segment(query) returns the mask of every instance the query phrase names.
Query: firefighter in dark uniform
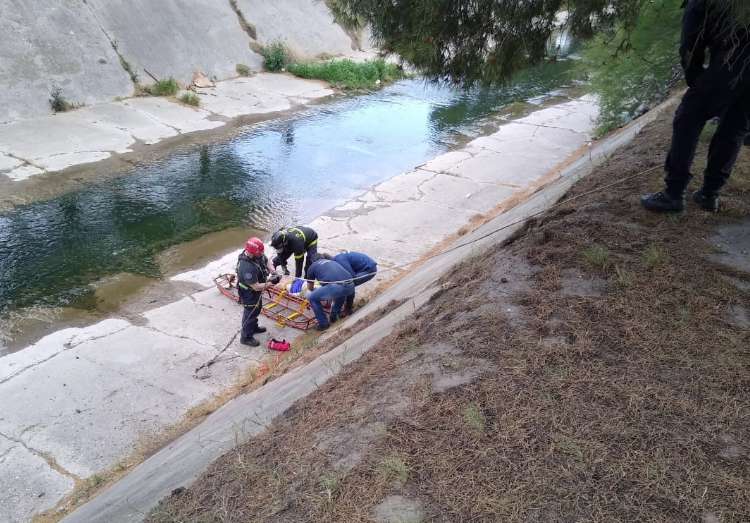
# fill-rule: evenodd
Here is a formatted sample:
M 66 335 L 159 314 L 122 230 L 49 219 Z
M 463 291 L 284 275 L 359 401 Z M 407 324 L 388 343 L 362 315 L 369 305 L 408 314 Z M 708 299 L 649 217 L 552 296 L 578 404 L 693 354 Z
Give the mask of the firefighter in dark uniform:
M 290 256 L 294 255 L 295 263 L 295 278 L 302 277 L 303 266 L 306 272 L 311 263 L 317 256 L 318 235 L 313 229 L 303 226 L 290 227 L 283 228 L 274 233 L 272 237 L 271 246 L 277 251 L 277 255 L 273 260 L 273 265 L 274 269 L 280 266 L 284 268 L 284 273 L 288 275 L 287 261 Z
M 259 326 L 258 319 L 262 306 L 262 292 L 280 281 L 280 276 L 274 275 L 269 278 L 272 268 L 267 258 L 264 254 L 264 244 L 259 238 L 253 237 L 247 241 L 244 249 L 239 256 L 237 266 L 238 290 L 240 302 L 244 309 L 242 320 L 240 343 L 253 347 L 260 346 L 259 341 L 254 338 L 254 334 L 266 332 L 266 328 Z
M 681 60 L 688 88 L 674 117 L 672 142 L 665 166 L 665 191 L 643 196 L 641 202 L 646 209 L 659 212 L 674 212 L 683 210 L 685 191 L 691 178 L 690 170 L 700 136 L 707 121 L 715 117 L 719 117 L 719 125 L 711 141 L 702 188 L 693 194 L 693 200 L 705 210 L 715 212 L 719 209 L 718 194 L 730 175 L 744 140 L 750 129 L 750 71 L 746 63 L 750 58 L 750 35 L 746 22 L 739 19 L 730 2 L 719 0 L 689 0 L 684 3 L 685 9 L 680 50 Z M 710 57 L 708 68 L 704 67 L 707 49 Z

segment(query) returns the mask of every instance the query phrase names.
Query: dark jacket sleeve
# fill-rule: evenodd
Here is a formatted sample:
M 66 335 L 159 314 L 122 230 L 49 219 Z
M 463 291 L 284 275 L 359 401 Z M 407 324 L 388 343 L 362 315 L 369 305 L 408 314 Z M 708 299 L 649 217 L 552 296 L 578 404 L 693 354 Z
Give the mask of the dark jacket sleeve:
M 275 268 L 279 266 L 286 268 L 288 259 L 292 254 L 292 250 L 287 247 L 287 248 L 282 251 L 277 253 L 277 255 L 273 258 L 272 263 L 273 267 Z
M 706 4 L 705 0 L 689 0 L 686 6 L 683 21 L 680 51 L 681 63 L 686 75 L 689 86 L 702 73 L 706 55 L 706 48 L 708 44 L 705 31 L 708 30 Z

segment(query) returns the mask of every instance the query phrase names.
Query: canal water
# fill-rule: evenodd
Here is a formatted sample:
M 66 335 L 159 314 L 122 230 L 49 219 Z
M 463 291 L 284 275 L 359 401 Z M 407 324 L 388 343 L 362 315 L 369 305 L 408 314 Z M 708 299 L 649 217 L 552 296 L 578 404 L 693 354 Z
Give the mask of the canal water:
M 525 71 L 503 89 L 465 91 L 438 86 L 416 79 L 404 80 L 373 93 L 342 97 L 286 118 L 250 126 L 223 143 L 179 148 L 164 159 L 136 167 L 124 175 L 48 200 L 21 206 L 0 216 L 0 351 L 15 338 L 23 317 L 43 311 L 52 322 L 57 311 L 75 309 L 95 312 L 99 306 L 95 293 L 99 281 L 120 274 L 134 275 L 139 281 L 162 278 L 171 270 L 163 255 L 176 246 L 231 229 L 239 241 L 248 230 L 267 231 L 286 223 L 305 222 L 370 186 L 407 170 L 482 132 L 483 126 L 514 103 L 542 96 L 570 83 L 572 66 L 566 60 Z

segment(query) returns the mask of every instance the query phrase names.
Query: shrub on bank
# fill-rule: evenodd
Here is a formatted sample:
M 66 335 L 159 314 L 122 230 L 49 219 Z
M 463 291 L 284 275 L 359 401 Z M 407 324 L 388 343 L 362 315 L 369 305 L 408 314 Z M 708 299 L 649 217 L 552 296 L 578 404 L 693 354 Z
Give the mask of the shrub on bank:
M 285 68 L 289 61 L 289 53 L 285 45 L 281 42 L 275 42 L 262 48 L 261 53 L 264 59 L 264 66 L 268 71 L 277 72 Z
M 144 88 L 144 90 L 153 96 L 174 96 L 179 90 L 179 85 L 173 77 L 169 77 L 168 79 L 160 80 L 149 86 Z
M 340 88 L 347 89 L 359 89 L 376 88 L 379 84 L 395 80 L 403 76 L 401 69 L 396 65 L 387 63 L 381 59 L 363 62 L 356 62 L 346 59 L 318 63 L 294 64 L 287 66 L 290 73 L 303 78 L 324 80 Z

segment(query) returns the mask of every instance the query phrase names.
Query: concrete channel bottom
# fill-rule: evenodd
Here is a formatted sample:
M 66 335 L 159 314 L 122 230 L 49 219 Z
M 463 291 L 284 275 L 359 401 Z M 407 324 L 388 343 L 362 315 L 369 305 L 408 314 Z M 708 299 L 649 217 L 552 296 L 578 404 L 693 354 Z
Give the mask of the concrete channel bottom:
M 271 420 L 386 336 L 397 322 L 418 307 L 434 292 L 434 282 L 458 261 L 509 235 L 516 226 L 427 262 L 411 273 L 387 269 L 416 260 L 479 214 L 489 213 L 504 201 L 524 201 L 459 240 L 464 243 L 504 224 L 515 222 L 552 204 L 570 185 L 620 145 L 630 140 L 650 119 L 648 115 L 621 132 L 580 153 L 588 141 L 597 104 L 587 97 L 546 109 L 502 127 L 496 134 L 472 141 L 464 149 L 445 154 L 411 171 L 385 182 L 313 222 L 324 250 L 349 249 L 370 253 L 386 271 L 380 278 L 400 276 L 398 281 L 341 326 L 345 327 L 394 300 L 408 300 L 398 309 L 306 367 L 287 374 L 255 392 L 237 398 L 207 418 L 203 423 L 160 451 L 86 505 L 67 517 L 65 521 L 137 521 L 172 489 L 189 483 L 217 456 L 264 429 Z M 233 270 L 236 252 L 201 269 L 180 275 L 174 279 L 200 283 L 208 289 L 188 296 L 179 301 L 144 313 L 138 325 L 114 318 L 84 329 L 67 329 L 47 337 L 30 348 L 0 360 L 0 393 L 4 406 L 0 421 L 0 459 L 5 470 L 0 480 L 0 513 L 9 521 L 21 521 L 56 504 L 80 480 L 111 468 L 135 450 L 141 440 L 179 421 L 190 408 L 222 392 L 242 371 L 267 359 L 266 349 L 249 350 L 236 342 L 241 310 L 211 287 L 213 276 Z M 202 379 L 193 378 L 194 370 L 221 351 L 223 355 Z M 560 178 L 526 200 L 527 196 L 554 175 Z M 269 336 L 290 338 L 291 333 L 270 329 Z

